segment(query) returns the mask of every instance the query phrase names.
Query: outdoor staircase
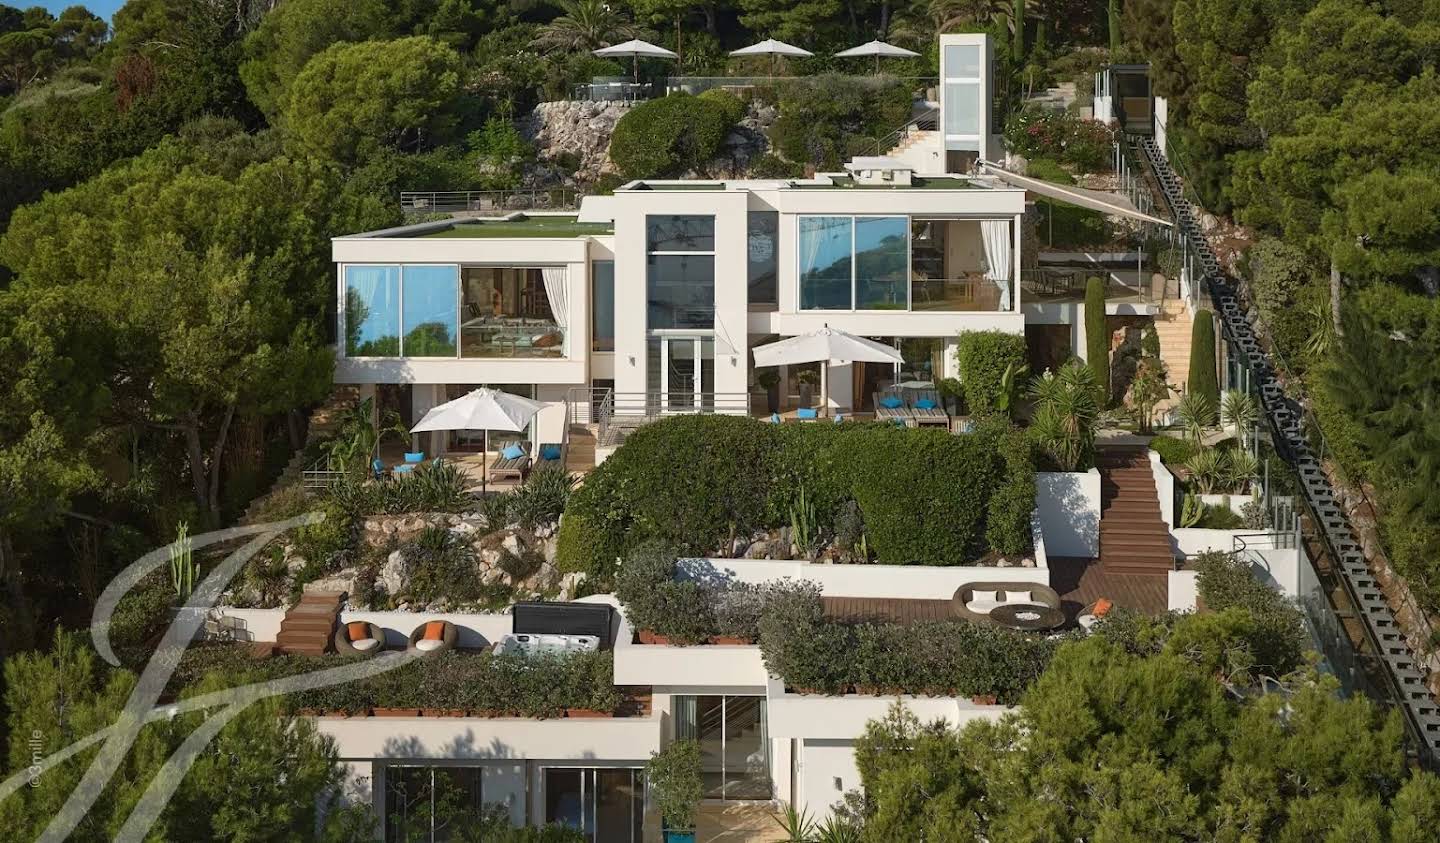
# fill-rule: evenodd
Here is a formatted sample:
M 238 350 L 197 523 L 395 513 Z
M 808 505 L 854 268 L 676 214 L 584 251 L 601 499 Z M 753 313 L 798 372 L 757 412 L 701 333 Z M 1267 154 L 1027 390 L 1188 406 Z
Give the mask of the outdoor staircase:
M 1173 212 L 1176 225 L 1191 243 L 1203 267 L 1203 280 L 1221 324 L 1222 334 L 1235 358 L 1248 369 L 1278 453 L 1293 466 L 1312 520 L 1334 559 L 1338 560 L 1340 578 L 1389 677 L 1392 697 L 1405 715 L 1409 730 L 1417 745 L 1421 761 L 1430 767 L 1440 763 L 1440 708 L 1427 685 L 1424 664 L 1416 658 L 1364 554 L 1321 461 L 1305 435 L 1302 404 L 1285 393 L 1230 280 L 1223 271 L 1198 224 L 1195 212 L 1184 196 L 1182 184 L 1154 138 L 1134 138 Z
M 303 595 L 299 603 L 289 610 L 282 620 L 275 644 L 280 653 L 316 656 L 324 654 L 330 646 L 340 610 L 342 594 L 337 592 L 311 592 Z
M 1155 575 L 1164 576 L 1174 569 L 1174 555 L 1167 526 L 1161 516 L 1156 487 L 1146 449 L 1130 447 L 1099 448 L 1097 462 L 1101 475 L 1101 518 L 1099 526 L 1099 540 L 1101 567 L 1106 573 Z
M 1154 323 L 1160 346 L 1160 358 L 1167 370 L 1167 379 L 1173 390 L 1171 395 L 1157 406 L 1157 415 L 1161 415 L 1174 406 L 1184 391 L 1188 376 L 1192 331 L 1192 322 L 1185 302 L 1178 298 L 1167 298 L 1161 303 L 1159 312 L 1155 314 Z
M 588 472 L 594 469 L 596 462 L 596 449 L 597 443 L 595 425 L 571 423 L 568 428 L 568 439 L 566 449 L 566 468 L 571 472 Z
M 939 135 L 938 130 L 926 130 L 916 129 L 912 127 L 901 138 L 895 146 L 884 154 L 888 157 L 903 159 L 907 150 L 913 147 L 930 141 Z
M 340 425 L 346 412 L 360 401 L 356 386 L 342 385 L 336 387 L 328 398 L 312 411 L 306 429 L 306 446 L 333 433 Z M 265 494 L 255 497 L 237 523 L 244 525 L 255 523 L 255 516 L 270 497 L 279 491 L 300 483 L 305 469 L 306 448 L 300 448 L 292 457 Z

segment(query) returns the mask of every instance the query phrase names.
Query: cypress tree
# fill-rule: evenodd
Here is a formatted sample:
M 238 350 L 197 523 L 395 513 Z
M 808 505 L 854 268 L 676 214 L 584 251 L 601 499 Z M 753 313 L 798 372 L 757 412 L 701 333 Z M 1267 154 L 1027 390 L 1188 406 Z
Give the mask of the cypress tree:
M 1109 406 L 1110 386 L 1109 333 L 1106 328 L 1106 317 L 1104 283 L 1101 278 L 1091 276 L 1087 282 L 1083 317 L 1085 322 L 1087 362 L 1094 373 L 1102 408 Z
M 1216 366 L 1216 344 L 1213 319 L 1209 310 L 1199 309 L 1195 312 L 1192 327 L 1192 333 L 1189 368 L 1186 390 L 1202 394 L 1209 398 L 1213 406 L 1219 407 L 1219 391 Z

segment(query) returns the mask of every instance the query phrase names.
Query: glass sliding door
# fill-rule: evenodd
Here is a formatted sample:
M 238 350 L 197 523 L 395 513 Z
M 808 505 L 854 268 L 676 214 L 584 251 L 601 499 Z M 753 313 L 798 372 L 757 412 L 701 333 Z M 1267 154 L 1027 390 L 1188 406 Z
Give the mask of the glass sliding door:
M 403 296 L 402 321 L 405 332 L 400 354 L 409 357 L 455 357 L 457 353 L 458 310 L 459 303 L 457 266 L 449 265 L 406 265 L 403 269 Z
M 346 357 L 397 357 L 400 350 L 400 266 L 375 266 L 347 265 L 345 269 L 344 336 Z
M 853 308 L 852 287 L 853 218 L 848 216 L 801 216 L 798 221 L 800 308 L 804 310 L 848 310 Z
M 855 308 L 861 310 L 908 310 L 909 224 L 906 217 L 856 217 L 855 222 Z
M 477 823 L 483 809 L 482 768 L 459 766 L 397 766 L 385 767 L 384 840 L 399 843 L 438 843 L 462 839 L 462 833 Z
M 643 831 L 645 783 L 643 770 L 630 768 L 545 768 L 544 773 L 544 822 L 559 823 L 581 831 L 588 843 L 641 843 Z
M 647 377 L 648 389 L 651 394 L 650 409 L 656 412 L 688 412 L 713 408 L 714 372 L 714 339 L 709 337 L 677 336 L 651 336 L 647 344 Z
M 767 800 L 772 798 L 768 736 L 765 731 L 765 699 L 761 697 L 739 696 L 678 696 L 674 709 L 677 737 L 693 737 L 699 744 L 702 761 L 702 778 L 706 798 L 729 800 Z

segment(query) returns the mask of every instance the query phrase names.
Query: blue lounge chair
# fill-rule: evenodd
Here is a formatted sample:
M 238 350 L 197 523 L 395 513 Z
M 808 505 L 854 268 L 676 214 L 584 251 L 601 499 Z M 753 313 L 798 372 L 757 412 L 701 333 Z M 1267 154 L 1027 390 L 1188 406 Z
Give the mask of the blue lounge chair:
M 420 452 L 406 452 L 404 455 L 405 462 L 409 464 L 416 464 L 423 463 L 425 456 L 424 451 Z

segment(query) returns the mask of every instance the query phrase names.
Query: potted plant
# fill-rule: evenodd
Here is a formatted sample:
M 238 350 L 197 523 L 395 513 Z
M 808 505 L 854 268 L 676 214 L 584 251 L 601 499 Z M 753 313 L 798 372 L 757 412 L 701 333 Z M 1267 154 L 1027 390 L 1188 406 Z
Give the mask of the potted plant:
M 780 399 L 778 386 L 780 380 L 777 372 L 772 369 L 767 369 L 756 374 L 756 384 L 766 391 L 767 405 L 767 412 L 772 413 L 779 413 Z
M 819 381 L 819 374 L 817 370 L 806 369 L 798 372 L 796 377 L 799 388 L 799 404 L 801 408 L 811 408 L 813 401 L 813 386 Z
M 696 813 L 703 795 L 700 751 L 696 740 L 674 740 L 659 752 L 653 753 L 646 767 L 646 778 L 656 805 L 660 812 L 665 843 L 694 843 Z

